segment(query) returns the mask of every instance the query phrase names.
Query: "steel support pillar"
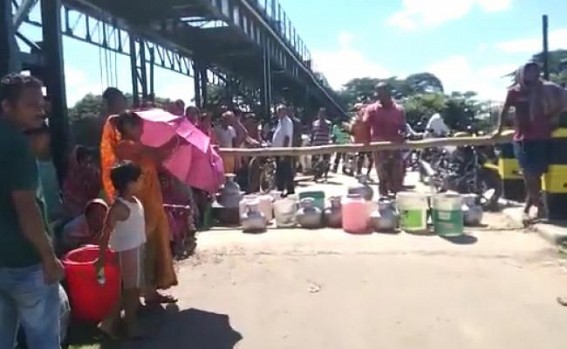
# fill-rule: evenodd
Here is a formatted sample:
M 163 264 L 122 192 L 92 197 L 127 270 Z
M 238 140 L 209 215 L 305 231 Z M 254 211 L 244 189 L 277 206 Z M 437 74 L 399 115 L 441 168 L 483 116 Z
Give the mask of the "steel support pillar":
M 133 99 L 133 106 L 140 106 L 140 99 L 138 77 L 137 60 L 137 52 L 136 43 L 135 39 L 131 33 L 129 36 L 129 51 L 131 70 L 132 93 Z
M 12 11 L 12 4 L 10 0 L 0 0 L 0 78 L 12 71 L 12 68 L 14 57 L 17 53 L 13 51 L 12 41 L 14 37 L 14 28 L 12 24 L 13 20 Z
M 152 103 L 155 99 L 155 51 L 153 47 L 152 46 L 149 50 L 149 63 L 150 61 L 149 68 L 149 90 L 148 97 Z
M 133 100 L 134 106 L 139 106 L 141 101 L 142 100 L 148 100 L 148 88 L 147 65 L 145 46 L 145 42 L 141 39 L 137 38 L 135 34 L 129 33 L 129 42 L 130 46 L 129 48 L 131 68 L 132 84 Z
M 208 89 L 207 91 L 208 81 L 207 68 L 203 65 L 202 64 L 199 68 L 200 84 L 201 91 L 200 92 L 202 107 L 204 109 L 208 107 Z
M 200 109 L 204 108 L 203 107 L 203 103 L 201 91 L 201 83 L 200 66 L 195 60 L 192 64 L 193 75 L 194 89 L 194 102 L 196 107 Z
M 68 157 L 68 128 L 66 96 L 63 49 L 63 40 L 61 30 L 61 0 L 41 0 L 41 6 L 42 28 L 43 40 L 42 51 L 44 67 L 43 78 L 47 88 L 47 93 L 51 102 L 51 112 L 49 116 L 50 128 L 51 132 L 53 160 L 58 172 L 59 179 L 62 180 L 66 172 L 67 161 Z
M 261 105 L 262 117 L 267 120 L 271 117 L 272 91 L 272 76 L 270 48 L 269 43 L 265 39 L 262 45 L 263 52 L 262 57 L 262 74 L 261 97 Z

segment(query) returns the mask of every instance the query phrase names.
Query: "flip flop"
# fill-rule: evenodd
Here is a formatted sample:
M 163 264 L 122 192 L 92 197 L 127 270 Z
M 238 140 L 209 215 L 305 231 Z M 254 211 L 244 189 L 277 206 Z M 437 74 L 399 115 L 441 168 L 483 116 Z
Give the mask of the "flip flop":
M 110 329 L 107 329 L 106 326 L 100 325 L 97 326 L 97 327 L 100 332 L 105 338 L 110 340 L 113 341 L 118 341 L 120 338 L 120 336 L 116 333 Z
M 178 302 L 178 301 L 175 297 L 168 295 L 161 295 L 144 300 L 146 304 L 174 304 Z
M 530 214 L 524 213 L 522 217 L 522 222 L 525 228 L 526 228 L 532 224 L 533 223 L 533 219 L 528 215 Z

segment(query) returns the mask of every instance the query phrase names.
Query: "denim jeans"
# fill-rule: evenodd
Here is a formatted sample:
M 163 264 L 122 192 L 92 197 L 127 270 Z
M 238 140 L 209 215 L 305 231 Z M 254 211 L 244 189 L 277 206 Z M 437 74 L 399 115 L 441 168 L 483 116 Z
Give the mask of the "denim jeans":
M 26 336 L 26 341 L 29 349 L 60 349 L 60 307 L 59 284 L 45 285 L 41 264 L 29 268 L 0 268 L 0 349 L 11 349 L 15 347 L 15 340 L 17 331 L 20 324 L 24 329 Z

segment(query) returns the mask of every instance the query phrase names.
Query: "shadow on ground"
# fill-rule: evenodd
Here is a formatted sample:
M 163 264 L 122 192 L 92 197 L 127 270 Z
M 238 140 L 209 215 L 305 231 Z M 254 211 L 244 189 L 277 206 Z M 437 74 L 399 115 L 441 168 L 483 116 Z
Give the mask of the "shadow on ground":
M 160 307 L 155 309 L 147 310 L 141 316 L 141 323 L 147 337 L 142 340 L 114 342 L 102 339 L 95 328 L 78 328 L 72 331 L 70 340 L 71 348 L 91 347 L 105 349 L 163 349 L 232 349 L 242 338 L 241 334 L 231 327 L 229 316 L 225 314 L 219 314 L 197 309 L 178 310 L 176 306 L 172 306 L 165 309 Z
M 443 236 L 445 237 L 442 236 L 443 239 L 457 245 L 470 245 L 474 244 L 478 242 L 478 240 L 475 236 L 464 234 L 462 235 L 453 237 Z

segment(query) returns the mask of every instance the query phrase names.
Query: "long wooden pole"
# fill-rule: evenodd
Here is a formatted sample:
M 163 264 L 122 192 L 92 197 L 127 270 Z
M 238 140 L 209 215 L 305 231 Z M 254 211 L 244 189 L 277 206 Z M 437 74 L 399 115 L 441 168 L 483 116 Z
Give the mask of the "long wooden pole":
M 382 150 L 405 149 L 416 149 L 433 148 L 449 146 L 464 146 L 468 145 L 475 146 L 492 145 L 496 144 L 511 143 L 513 136 L 513 131 L 506 131 L 496 137 L 492 137 L 484 136 L 480 137 L 438 138 L 428 139 L 417 141 L 410 141 L 402 143 L 382 142 L 373 142 L 367 145 L 357 144 L 315 146 L 309 147 L 267 148 L 220 148 L 220 153 L 228 155 L 236 155 L 252 157 L 255 156 L 272 157 L 277 156 L 292 156 L 296 157 L 304 155 L 316 155 L 340 153 L 367 152 L 372 152 Z

